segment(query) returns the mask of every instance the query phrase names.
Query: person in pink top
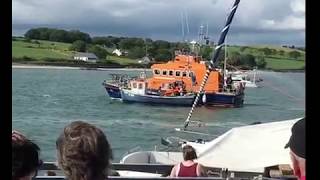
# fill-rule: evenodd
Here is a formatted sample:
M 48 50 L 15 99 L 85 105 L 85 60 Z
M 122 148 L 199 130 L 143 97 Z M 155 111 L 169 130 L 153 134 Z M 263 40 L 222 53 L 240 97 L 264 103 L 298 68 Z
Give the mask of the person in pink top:
M 206 174 L 202 165 L 193 161 L 198 158 L 197 157 L 195 150 L 192 146 L 188 145 L 185 145 L 183 148 L 183 155 L 184 161 L 178 164 L 173 167 L 171 172 L 170 177 L 193 177 L 206 176 Z
M 305 180 L 306 178 L 306 168 L 305 161 L 306 163 L 305 152 L 305 118 L 303 118 L 295 123 L 291 129 L 292 133 L 288 143 L 286 144 L 285 148 L 290 148 L 290 155 L 294 172 L 294 176 L 295 174 L 299 179 L 300 180 Z

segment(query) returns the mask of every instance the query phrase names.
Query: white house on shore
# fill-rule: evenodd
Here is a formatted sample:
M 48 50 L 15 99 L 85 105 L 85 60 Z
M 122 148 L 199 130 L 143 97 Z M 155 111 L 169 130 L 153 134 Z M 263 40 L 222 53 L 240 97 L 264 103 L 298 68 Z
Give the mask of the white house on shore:
M 112 54 L 116 54 L 117 56 L 121 56 L 122 55 L 122 51 L 121 53 L 120 49 L 115 49 L 112 53 Z
M 95 63 L 98 59 L 98 58 L 95 54 L 91 53 L 88 53 L 78 52 L 74 55 L 74 59 L 77 60 L 88 62 L 93 62 Z

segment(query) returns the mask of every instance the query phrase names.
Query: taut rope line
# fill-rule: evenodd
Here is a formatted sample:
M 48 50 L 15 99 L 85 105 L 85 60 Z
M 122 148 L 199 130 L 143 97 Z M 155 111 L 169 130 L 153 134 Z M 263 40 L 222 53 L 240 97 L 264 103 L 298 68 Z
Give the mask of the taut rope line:
M 184 124 L 184 130 L 186 129 L 190 121 L 190 119 L 195 108 L 198 102 L 200 95 L 203 91 L 205 85 L 208 79 L 210 73 L 213 69 L 215 66 L 222 47 L 224 43 L 225 38 L 229 30 L 232 20 L 237 8 L 240 1 L 241 0 L 235 0 L 235 2 L 233 6 L 227 19 L 227 21 L 224 27 L 221 32 L 220 38 L 218 44 L 215 48 L 214 55 L 210 61 L 209 67 L 206 71 L 206 73 L 200 86 L 200 89 L 198 93 L 197 94 L 191 109 L 186 120 Z

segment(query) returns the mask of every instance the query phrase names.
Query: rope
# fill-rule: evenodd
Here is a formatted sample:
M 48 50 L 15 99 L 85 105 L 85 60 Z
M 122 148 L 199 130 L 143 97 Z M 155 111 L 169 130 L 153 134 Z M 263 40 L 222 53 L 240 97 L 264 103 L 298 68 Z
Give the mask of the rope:
M 223 29 L 222 29 L 218 44 L 215 48 L 214 55 L 212 59 L 210 61 L 209 67 L 207 70 L 202 82 L 200 86 L 200 89 L 196 96 L 195 100 L 190 111 L 186 120 L 184 124 L 184 130 L 186 129 L 188 125 L 193 112 L 198 102 L 200 95 L 203 91 L 205 85 L 208 79 L 210 72 L 212 71 L 216 64 L 216 62 L 220 53 L 220 51 L 224 43 L 225 38 L 229 30 L 232 20 L 237 8 L 240 1 L 241 0 L 235 0 L 235 2 L 233 6 L 227 19 L 227 21 Z

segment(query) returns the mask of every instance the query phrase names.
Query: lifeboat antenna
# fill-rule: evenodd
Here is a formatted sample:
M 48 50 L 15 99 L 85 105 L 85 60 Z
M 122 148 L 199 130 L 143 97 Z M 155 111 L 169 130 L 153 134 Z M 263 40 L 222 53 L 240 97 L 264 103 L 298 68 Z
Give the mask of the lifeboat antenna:
M 189 30 L 188 17 L 188 15 L 186 11 L 185 13 L 185 19 L 186 17 L 185 21 L 186 20 L 187 34 L 187 40 L 188 42 Z
M 205 35 L 204 34 L 204 26 L 201 24 L 199 28 L 198 39 L 199 44 L 202 45 Z
M 184 130 L 188 127 L 192 114 L 198 102 L 200 95 L 201 94 L 202 94 L 204 87 L 208 79 L 210 72 L 215 68 L 218 58 L 219 55 L 225 39 L 230 27 L 231 22 L 239 4 L 240 0 L 235 0 L 235 1 L 228 17 L 225 25 L 221 32 L 218 44 L 215 48 L 214 54 L 210 62 L 208 69 L 207 69 L 204 77 L 202 82 L 200 86 L 199 92 L 197 94 L 191 109 L 186 120 L 185 119 L 184 127 L 183 131 Z M 176 131 L 180 131 L 182 129 L 178 128 L 175 128 Z
M 182 41 L 184 42 L 185 41 L 185 37 L 184 26 L 184 21 L 183 12 L 181 12 L 181 26 L 182 30 L 181 28 L 182 32 L 182 39 L 183 37 Z

